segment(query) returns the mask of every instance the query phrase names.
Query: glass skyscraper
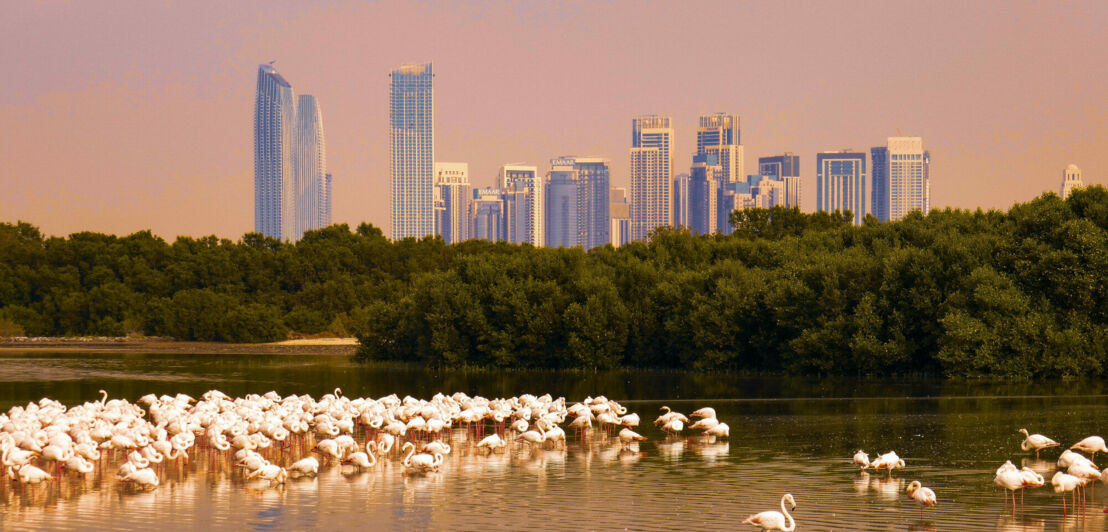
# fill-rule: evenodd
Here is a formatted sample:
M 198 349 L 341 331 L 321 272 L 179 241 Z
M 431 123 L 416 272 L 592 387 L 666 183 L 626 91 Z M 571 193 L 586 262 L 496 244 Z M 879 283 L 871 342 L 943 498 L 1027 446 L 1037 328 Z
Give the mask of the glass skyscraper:
M 800 207 L 801 195 L 801 182 L 799 156 L 787 152 L 781 155 L 759 158 L 759 175 L 778 178 L 783 184 L 784 190 L 784 199 L 782 205 L 789 208 Z
M 722 170 L 722 175 L 716 177 L 722 183 L 735 182 L 744 179 L 744 155 L 740 137 L 739 116 L 720 113 L 710 115 L 704 115 L 699 118 L 699 125 L 697 131 L 697 155 L 708 154 L 715 155 Z
M 433 111 L 434 105 L 432 64 L 406 64 L 391 72 L 390 95 L 390 170 L 392 186 L 392 231 L 394 240 L 410 237 L 418 238 L 434 234 L 433 190 L 434 184 L 434 136 Z
M 441 215 L 436 217 L 436 234 L 442 237 L 447 244 L 453 244 L 461 242 L 470 238 L 470 220 L 469 203 L 472 195 L 468 174 L 468 163 L 435 162 L 435 194 L 442 207 Z
M 300 95 L 297 100 L 297 152 L 296 165 L 297 215 L 298 221 L 294 240 L 299 239 L 305 231 L 322 228 L 329 225 L 328 200 L 325 196 L 327 192 L 326 173 L 326 148 L 321 111 L 315 97 L 311 95 Z
M 296 105 L 291 84 L 283 78 L 271 64 L 263 64 L 258 67 L 254 122 L 255 224 L 255 231 L 280 240 L 293 240 L 297 237 L 296 164 Z
M 829 212 L 848 210 L 852 212 L 855 225 L 860 225 L 866 216 L 868 199 L 866 177 L 866 156 L 864 152 L 853 152 L 848 149 L 836 152 L 822 152 L 817 154 L 816 190 L 817 210 Z
M 506 205 L 508 227 L 506 239 L 514 243 L 529 243 L 535 246 L 543 246 L 545 241 L 545 217 L 544 184 L 536 166 L 506 165 L 500 169 L 500 185 L 504 192 L 506 202 L 511 201 L 512 205 Z
M 609 161 L 603 158 L 564 156 L 551 160 L 551 170 L 547 175 L 546 218 L 547 246 L 578 246 L 589 249 L 610 243 L 610 215 L 609 188 L 610 180 Z
M 631 239 L 643 240 L 657 227 L 673 225 L 672 189 L 674 174 L 673 148 L 674 134 L 670 118 L 652 115 L 633 118 L 632 127 L 632 146 L 630 150 L 631 166 L 630 170 L 631 200 L 630 210 L 631 222 Z

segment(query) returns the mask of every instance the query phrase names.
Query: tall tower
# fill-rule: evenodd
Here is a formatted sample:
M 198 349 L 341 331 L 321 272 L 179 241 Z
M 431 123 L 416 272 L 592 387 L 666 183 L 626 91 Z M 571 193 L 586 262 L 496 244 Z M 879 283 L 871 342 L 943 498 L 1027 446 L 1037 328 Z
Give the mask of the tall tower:
M 469 200 L 472 195 L 468 174 L 468 163 L 435 162 L 435 182 L 436 196 L 441 200 L 443 208 L 442 215 L 437 223 L 435 233 L 441 236 L 447 244 L 454 244 L 469 239 L 469 223 L 470 219 Z
M 325 220 L 325 209 L 326 153 L 324 131 L 320 108 L 314 96 L 310 95 L 300 95 L 297 100 L 297 151 L 296 164 L 297 228 L 293 239 L 298 240 L 305 231 L 319 229 L 329 224 Z
M 723 173 L 718 178 L 722 184 L 739 181 L 744 178 L 744 154 L 740 136 L 740 122 L 738 116 L 719 113 L 710 115 L 702 115 L 699 119 L 699 125 L 697 131 L 697 155 L 710 154 L 716 155 Z
M 254 122 L 255 220 L 255 231 L 280 240 L 293 240 L 297 238 L 296 165 L 296 103 L 291 85 L 276 70 L 271 64 L 261 64 L 258 69 Z
M 1063 180 L 1060 193 L 1062 199 L 1066 199 L 1072 192 L 1076 188 L 1083 187 L 1082 173 L 1079 167 L 1073 164 L 1068 164 L 1063 172 Z
M 323 203 L 323 226 L 326 227 L 332 225 L 333 221 L 332 206 L 332 174 L 328 173 L 325 176 Z
M 390 170 L 392 186 L 392 231 L 394 240 L 410 237 L 420 238 L 434 233 L 433 196 L 434 163 L 433 86 L 432 64 L 406 64 L 391 72 L 390 95 Z
M 507 197 L 511 197 L 514 204 L 508 208 L 509 234 L 505 236 L 509 241 L 517 243 L 530 243 L 535 246 L 545 246 L 545 208 L 543 179 L 539 176 L 537 166 L 505 165 L 500 168 L 499 182 Z
M 630 150 L 631 214 L 631 239 L 644 240 L 654 228 L 673 225 L 672 201 L 672 183 L 674 176 L 673 146 L 674 134 L 670 118 L 648 115 L 632 119 L 632 146 Z
M 572 247 L 581 245 L 582 229 L 579 224 L 581 217 L 578 184 L 580 178 L 569 157 L 551 160 L 552 169 L 547 173 L 545 197 L 546 233 L 546 245 L 550 247 Z
M 832 212 L 849 210 L 853 213 L 855 225 L 860 225 L 866 216 L 868 200 L 866 178 L 866 157 L 864 152 L 853 152 L 849 150 L 819 152 L 816 157 L 816 199 L 818 211 Z
M 903 218 L 911 211 L 918 210 L 926 214 L 930 207 L 929 171 L 930 161 L 929 152 L 923 151 L 922 137 L 888 137 L 886 146 L 871 148 L 871 161 L 873 193 L 872 198 L 873 213 L 881 221 L 895 221 Z
M 609 163 L 607 159 L 591 157 L 563 156 L 551 160 L 551 170 L 547 175 L 545 208 L 547 237 L 545 245 L 553 247 L 562 246 L 578 246 L 588 249 L 608 244 L 610 240 L 610 214 L 609 191 L 610 178 Z
M 718 164 L 717 154 L 707 153 L 694 156 L 688 183 L 688 199 L 686 203 L 688 211 L 688 225 L 693 234 L 709 234 L 717 232 L 718 228 L 719 175 L 724 172 Z

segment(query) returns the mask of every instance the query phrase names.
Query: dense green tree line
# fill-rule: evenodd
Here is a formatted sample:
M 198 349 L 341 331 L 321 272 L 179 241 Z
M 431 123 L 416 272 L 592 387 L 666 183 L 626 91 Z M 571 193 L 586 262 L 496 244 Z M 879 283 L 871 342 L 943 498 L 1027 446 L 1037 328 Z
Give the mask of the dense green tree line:
M 1108 360 L 1108 189 L 1090 186 L 1064 201 L 1051 193 L 1003 212 L 939 210 L 892 223 L 849 224 L 850 216 L 776 208 L 734 212 L 732 235 L 693 236 L 682 230 L 658 230 L 648 242 L 592 250 L 539 248 L 475 241 L 449 246 L 434 238 L 390 242 L 374 227 L 362 224 L 353 233 L 344 224 L 309 233 L 295 245 L 248 233 L 241 241 L 181 237 L 171 244 L 147 232 L 120 237 L 91 233 L 45 238 L 30 224 L 0 224 L 0 330 L 17 328 L 34 335 L 109 335 L 133 332 L 198 340 L 265 341 L 284 338 L 290 331 L 358 335 L 360 359 L 412 361 L 428 365 L 577 368 L 661 367 L 803 373 L 894 373 L 939 372 L 951 375 L 1064 376 L 1105 374 Z

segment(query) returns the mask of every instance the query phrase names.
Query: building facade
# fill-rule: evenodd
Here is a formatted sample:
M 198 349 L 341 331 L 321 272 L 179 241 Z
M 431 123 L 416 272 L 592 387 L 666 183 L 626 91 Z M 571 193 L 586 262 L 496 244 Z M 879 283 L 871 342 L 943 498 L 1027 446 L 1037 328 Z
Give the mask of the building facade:
M 616 187 L 610 189 L 610 242 L 615 247 L 619 247 L 628 243 L 631 241 L 630 216 L 630 206 L 628 200 L 626 188 Z
M 894 221 L 902 219 L 910 212 L 918 210 L 925 214 L 929 211 L 930 203 L 929 170 L 930 162 L 930 154 L 924 150 L 921 137 L 888 137 L 886 146 L 871 148 L 872 213 L 881 221 Z
M 1082 177 L 1082 173 L 1079 167 L 1074 164 L 1070 164 L 1063 170 L 1063 180 L 1060 191 L 1061 199 L 1067 199 L 1073 190 L 1084 186 Z
M 635 117 L 632 121 L 632 146 L 630 150 L 631 166 L 630 170 L 631 198 L 630 211 L 632 240 L 643 240 L 657 227 L 673 225 L 672 199 L 672 183 L 674 176 L 673 146 L 674 134 L 670 118 L 653 115 Z
M 258 69 L 256 92 L 254 122 L 255 223 L 255 231 L 280 240 L 293 240 L 297 239 L 296 136 L 296 102 L 291 84 L 270 64 L 261 64 Z
M 741 141 L 740 121 L 738 115 L 730 115 L 723 113 L 699 116 L 699 123 L 697 131 L 697 155 L 714 154 L 723 173 L 717 178 L 722 182 L 731 182 L 740 181 L 744 175 L 743 147 Z
M 392 191 L 391 211 L 393 239 L 397 240 L 409 237 L 419 238 L 434 234 L 433 196 L 434 192 L 434 105 L 432 64 L 405 64 L 390 73 L 390 171 Z
M 491 187 L 487 187 L 473 190 L 473 200 L 470 204 L 471 214 L 472 212 L 470 235 L 472 239 L 481 239 L 493 242 L 505 239 L 503 234 L 504 218 L 502 191 Z
M 547 175 L 546 224 L 547 238 L 546 245 L 551 247 L 564 246 L 578 246 L 589 249 L 607 244 L 610 240 L 609 188 L 610 184 L 609 160 L 592 157 L 562 156 L 551 160 L 552 169 Z M 568 200 L 573 202 L 572 212 L 564 205 Z M 557 199 L 550 196 L 557 193 Z M 565 216 L 573 216 L 566 220 Z
M 543 246 L 545 241 L 545 213 L 544 184 L 536 166 L 505 165 L 500 168 L 499 183 L 504 192 L 506 202 L 511 201 L 511 210 L 506 210 L 506 215 L 511 227 L 507 239 L 514 243 L 529 243 L 535 246 Z
M 435 166 L 434 191 L 436 218 L 435 234 L 442 237 L 447 244 L 453 244 L 461 242 L 470 238 L 470 213 L 469 202 L 472 195 L 470 183 L 468 177 L 468 163 L 436 162 Z
M 297 215 L 298 223 L 294 239 L 299 239 L 305 231 L 319 229 L 330 224 L 325 220 L 326 168 L 326 147 L 321 110 L 315 96 L 305 94 L 298 97 L 296 110 L 297 120 L 297 150 L 296 165 Z
M 322 216 L 323 220 L 323 226 L 326 227 L 333 224 L 332 203 L 332 174 L 328 173 L 325 176 L 323 203 L 323 212 Z
M 550 247 L 572 247 L 581 245 L 581 235 L 578 186 L 579 177 L 571 162 L 556 160 L 552 161 L 552 169 L 547 173 L 546 192 L 546 225 L 546 245 Z
M 816 209 L 824 212 L 849 211 L 853 214 L 853 223 L 858 226 L 862 223 L 867 213 L 869 200 L 867 189 L 866 154 L 849 150 L 818 153 L 816 157 Z
M 789 208 L 795 207 L 799 208 L 801 204 L 801 180 L 799 156 L 789 152 L 779 155 L 759 158 L 759 175 L 774 177 L 783 182 L 784 190 L 784 200 L 782 205 Z
M 675 177 L 672 188 L 673 204 L 673 225 L 676 227 L 682 227 L 687 228 L 691 227 L 690 200 L 690 192 L 691 176 L 687 173 L 681 173 Z

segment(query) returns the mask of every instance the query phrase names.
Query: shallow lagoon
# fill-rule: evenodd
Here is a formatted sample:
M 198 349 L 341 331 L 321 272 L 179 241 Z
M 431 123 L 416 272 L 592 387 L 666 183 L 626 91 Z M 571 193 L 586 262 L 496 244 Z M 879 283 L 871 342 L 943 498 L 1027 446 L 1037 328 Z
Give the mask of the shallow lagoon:
M 697 530 L 737 529 L 748 514 L 777 507 L 781 493 L 795 494 L 798 530 L 1104 530 L 1107 488 L 1098 485 L 1083 514 L 1063 519 L 1060 498 L 1048 488 L 1027 491 L 1024 510 L 1013 513 L 991 481 L 996 467 L 1008 459 L 1043 469 L 1048 481 L 1057 450 L 1046 451 L 1042 462 L 1019 450 L 1022 426 L 1069 444 L 1091 434 L 1101 434 L 1108 409 L 1108 392 L 1100 382 L 986 384 L 920 379 L 833 379 L 730 376 L 673 372 L 434 371 L 396 366 L 365 366 L 334 356 L 165 355 L 34 354 L 0 356 L 0 410 L 48 395 L 68 405 L 96 399 L 99 388 L 132 401 L 147 393 L 195 395 L 215 387 L 232 396 L 268 392 L 322 395 L 340 386 L 348 397 L 395 394 L 424 398 L 457 391 L 499 398 L 523 393 L 564 395 L 570 403 L 598 393 L 619 401 L 644 419 L 640 432 L 649 438 L 634 452 L 622 451 L 617 441 L 570 439 L 565 450 L 539 450 L 517 445 L 508 453 L 486 457 L 460 444 L 437 473 L 406 477 L 395 457 L 362 474 L 349 474 L 338 466 L 326 467 L 317 478 L 291 481 L 278 490 L 231 475 L 228 459 L 197 456 L 185 467 L 163 470 L 163 484 L 152 492 L 136 492 L 116 483 L 111 472 L 26 490 L 6 480 L 0 488 L 0 526 L 17 529 L 110 528 L 114 529 L 321 528 L 480 530 L 576 529 Z M 715 406 L 719 419 L 731 425 L 731 440 L 708 442 L 698 436 L 669 440 L 650 424 L 663 404 L 687 413 L 702 406 Z M 907 469 L 892 474 L 859 474 L 849 460 L 859 447 L 872 455 L 894 449 L 907 461 Z M 940 505 L 921 514 L 903 490 L 915 478 L 937 491 Z

